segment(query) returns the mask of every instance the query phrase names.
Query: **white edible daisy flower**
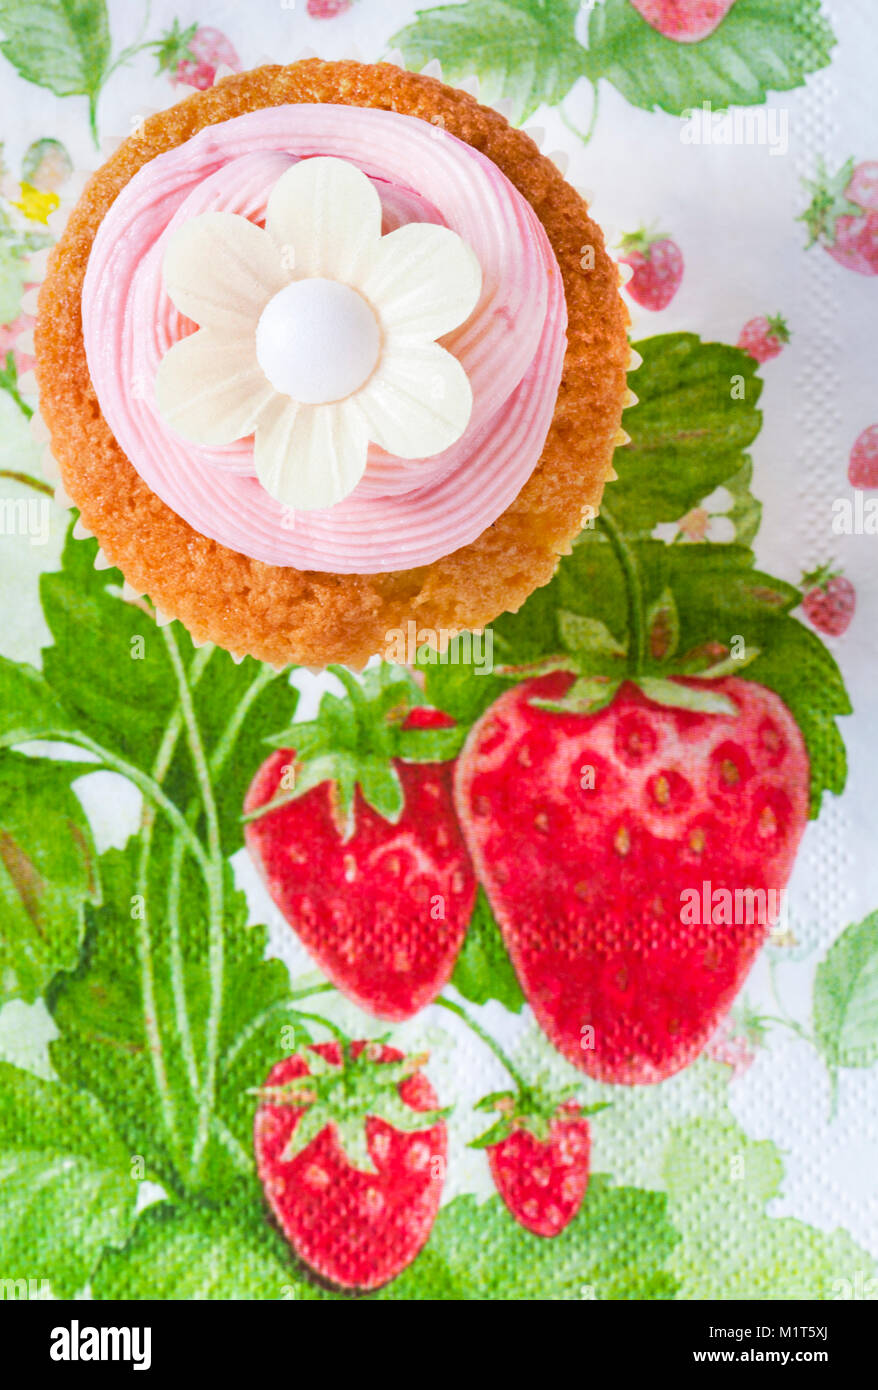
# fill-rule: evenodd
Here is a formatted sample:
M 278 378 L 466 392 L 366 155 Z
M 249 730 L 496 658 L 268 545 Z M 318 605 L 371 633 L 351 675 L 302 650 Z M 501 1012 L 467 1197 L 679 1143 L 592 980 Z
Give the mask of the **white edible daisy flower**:
M 331 507 L 352 492 L 365 470 L 370 441 L 401 459 L 424 459 L 445 450 L 463 434 L 472 413 L 472 390 L 460 361 L 434 341 L 467 320 L 480 298 L 482 277 L 477 257 L 461 238 L 447 227 L 418 222 L 381 236 L 382 208 L 376 188 L 357 167 L 341 159 L 313 156 L 284 172 L 269 196 L 264 230 L 235 213 L 209 212 L 186 221 L 170 238 L 163 265 L 165 288 L 177 309 L 201 326 L 166 352 L 156 376 L 156 399 L 162 415 L 179 434 L 196 443 L 217 447 L 254 435 L 254 467 L 261 485 L 284 506 L 307 511 Z

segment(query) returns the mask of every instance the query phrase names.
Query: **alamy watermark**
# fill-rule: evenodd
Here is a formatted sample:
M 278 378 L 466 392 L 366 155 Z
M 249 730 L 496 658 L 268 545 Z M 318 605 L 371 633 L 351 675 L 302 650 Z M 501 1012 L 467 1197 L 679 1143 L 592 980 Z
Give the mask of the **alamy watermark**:
M 382 655 L 385 661 L 401 665 L 414 665 L 419 657 L 422 665 L 472 665 L 475 675 L 485 675 L 493 672 L 493 631 L 489 628 L 482 632 L 460 631 L 456 629 L 437 629 L 419 628 L 415 620 L 409 620 L 404 628 L 390 629 L 385 635 L 385 645 Z
M 19 497 L 17 498 L 0 498 L 0 536 L 25 536 L 29 538 L 32 545 L 46 545 L 50 539 L 51 513 L 50 499 L 46 497 Z
M 700 885 L 680 890 L 680 921 L 684 926 L 707 925 L 764 925 L 779 933 L 784 931 L 789 925 L 788 895 L 785 889 L 748 887 L 740 888 L 714 887 L 710 880 L 705 880 Z
M 681 142 L 688 145 L 711 146 L 767 146 L 771 157 L 786 155 L 789 148 L 789 111 L 785 108 L 735 108 L 731 110 L 714 110 L 711 101 L 705 101 L 700 108 L 688 109 L 682 113 Z

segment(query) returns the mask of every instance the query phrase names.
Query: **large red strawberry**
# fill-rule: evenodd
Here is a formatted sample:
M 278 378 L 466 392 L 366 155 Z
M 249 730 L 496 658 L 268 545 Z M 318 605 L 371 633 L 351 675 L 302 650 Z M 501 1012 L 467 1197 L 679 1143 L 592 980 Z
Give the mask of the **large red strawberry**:
M 573 1220 L 581 1206 L 589 1181 L 590 1131 L 585 1116 L 605 1107 L 601 1103 L 584 1111 L 572 1098 L 544 1096 L 530 1089 L 526 1092 L 493 1093 L 479 1102 L 475 1109 L 500 1111 L 500 1119 L 470 1147 L 486 1149 L 492 1176 L 498 1192 L 513 1217 L 525 1228 L 540 1236 L 555 1237 Z
M 650 25 L 667 38 L 684 43 L 695 43 L 707 37 L 720 25 L 736 0 L 631 0 L 632 4 Z
M 780 314 L 773 316 L 761 316 L 747 321 L 739 336 L 737 346 L 747 351 L 760 364 L 777 357 L 790 339 L 790 333 L 786 322 Z
M 861 489 L 878 488 L 878 423 L 863 431 L 853 445 L 849 459 L 848 478 L 852 485 Z
M 274 1216 L 298 1256 L 316 1274 L 340 1287 L 365 1291 L 383 1286 L 412 1262 L 427 1240 L 438 1209 L 445 1171 L 447 1138 L 434 1091 L 420 1068 L 426 1057 L 405 1057 L 398 1049 L 359 1041 L 343 1046 L 337 1042 L 315 1045 L 274 1065 L 261 1091 L 253 1130 L 258 1173 Z
M 335 984 L 361 1007 L 388 1020 L 403 1020 L 431 1002 L 450 976 L 475 905 L 476 881 L 453 807 L 451 754 L 461 738 L 453 720 L 439 711 L 416 707 L 422 697 L 413 681 L 396 667 L 367 671 L 362 687 L 348 673 L 332 667 L 348 687 L 348 701 L 325 695 L 317 722 L 296 724 L 274 741 L 289 744 L 270 756 L 257 773 L 246 798 L 246 843 L 273 899 L 313 957 Z
M 626 236 L 622 240 L 620 262 L 631 267 L 634 273 L 626 287 L 629 294 L 643 307 L 655 311 L 665 308 L 673 298 L 680 286 L 684 270 L 682 253 L 674 241 L 662 234 L 651 234 L 643 230 Z
M 697 1057 L 733 1001 L 779 908 L 809 809 L 809 765 L 802 737 L 787 707 L 773 691 L 736 677 L 641 678 L 605 684 L 604 698 L 594 695 L 601 682 L 560 669 L 506 691 L 473 728 L 458 762 L 455 797 L 467 840 L 528 1001 L 549 1039 L 572 1062 L 602 1082 L 658 1082 Z
M 241 70 L 241 63 L 236 51 L 226 36 L 215 28 L 194 23 L 183 30 L 175 18 L 171 29 L 158 41 L 147 46 L 156 50 L 159 72 L 166 71 L 170 73 L 174 85 L 187 85 L 204 91 L 214 85 L 217 69 L 221 66 L 226 66 L 237 72 Z
M 878 161 L 864 162 L 856 166 L 852 157 L 835 176 L 830 176 L 824 165 L 820 166 L 817 179 L 807 185 L 812 194 L 812 202 L 801 218 L 806 224 L 810 234 L 809 247 L 819 241 L 833 258 L 846 268 L 867 276 L 878 275 Z
M 802 576 L 803 593 L 802 608 L 811 623 L 818 631 L 831 636 L 842 636 L 850 626 L 856 607 L 856 592 L 852 583 L 839 570 L 834 570 L 828 565 L 824 565 Z

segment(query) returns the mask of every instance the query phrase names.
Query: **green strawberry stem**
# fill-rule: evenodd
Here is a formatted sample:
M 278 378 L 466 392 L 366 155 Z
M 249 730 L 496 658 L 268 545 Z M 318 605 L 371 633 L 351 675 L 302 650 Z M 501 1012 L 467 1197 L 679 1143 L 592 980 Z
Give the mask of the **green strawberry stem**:
M 0 368 L 0 389 L 4 389 L 17 406 L 26 419 L 30 420 L 33 415 L 33 411 L 23 399 L 18 388 L 18 379 L 13 350 L 9 350 L 6 355 L 4 367 Z
M 464 1021 L 470 1029 L 493 1053 L 501 1063 L 522 1094 L 526 1096 L 530 1092 L 530 1087 L 516 1068 L 498 1042 L 479 1025 L 461 1006 L 441 995 L 435 999 L 434 1003 L 453 1013 Z
M 41 493 L 50 497 L 54 497 L 54 491 L 49 484 L 28 474 L 12 470 L 0 470 L 0 478 L 10 480 L 28 486 Z
M 783 1004 L 780 995 L 776 972 L 778 962 L 774 959 L 769 958 L 769 983 L 779 1016 L 759 1015 L 765 1022 L 773 1022 L 788 1029 L 802 1040 L 819 1050 L 814 1039 L 807 1029 L 790 1016 Z
M 201 842 L 194 833 L 177 807 L 167 796 L 156 779 L 107 749 L 98 742 L 82 732 L 61 728 L 41 733 L 39 741 L 60 741 L 73 744 L 93 754 L 96 761 L 106 770 L 116 772 L 134 785 L 145 797 L 164 813 L 177 832 L 181 834 L 203 871 L 208 871 L 208 857 Z
M 186 1167 L 177 1128 L 174 1095 L 165 1069 L 163 1041 L 160 1028 L 153 971 L 153 953 L 149 922 L 149 867 L 156 813 L 156 804 L 145 800 L 141 817 L 140 840 L 135 890 L 145 909 L 137 920 L 136 936 L 145 1032 L 148 1041 L 153 1075 L 160 1101 L 163 1120 L 170 1139 L 176 1167 L 181 1171 Z M 152 775 L 156 785 L 160 786 L 169 770 L 182 728 L 183 716 L 179 702 L 166 728 L 153 765 Z M 180 1012 L 178 991 L 175 987 L 175 1002 L 180 1019 L 186 1021 L 181 1033 L 184 1055 L 191 1081 L 198 1087 L 198 1078 L 185 1006 Z M 171 980 L 183 979 L 179 947 L 179 930 L 172 924 L 172 954 L 176 955 Z M 201 677 L 211 651 L 204 649 L 195 655 L 201 658 L 200 662 L 193 661 L 192 684 Z
M 182 984 L 185 977 L 181 947 L 180 918 L 180 901 L 182 886 L 182 870 L 186 847 L 180 836 L 174 836 L 168 880 L 167 914 L 170 931 L 171 980 L 185 1066 L 192 1094 L 198 1098 L 201 1093 L 201 1083 L 190 1025 L 187 1004 Z M 247 709 L 266 682 L 265 674 L 270 668 L 263 668 L 242 699 L 229 720 L 209 763 L 210 777 L 215 783 L 231 750 Z M 192 664 L 188 685 L 194 689 L 216 649 L 211 643 L 197 651 Z M 182 728 L 182 709 L 179 704 L 166 731 L 170 735 L 172 755 Z M 186 822 L 193 830 L 198 817 L 200 802 L 194 798 L 186 812 Z
M 564 124 L 584 145 L 588 145 L 593 137 L 597 122 L 600 102 L 600 89 L 598 84 L 592 82 L 592 107 L 588 125 L 583 132 L 569 117 L 563 107 L 559 107 L 559 113 Z
M 180 837 L 176 836 L 173 844 L 168 883 L 167 913 L 170 931 L 173 968 L 171 973 L 176 1013 L 180 1029 L 182 1050 L 192 1094 L 200 1101 L 203 1093 L 189 1022 L 187 1003 L 182 987 L 184 975 L 180 943 L 179 917 L 182 882 L 182 868 L 186 847 Z M 256 676 L 232 712 L 201 775 L 211 788 L 221 774 L 227 760 L 231 753 L 249 710 L 264 688 L 278 677 L 278 672 L 262 664 Z M 193 689 L 216 648 L 210 644 L 198 650 L 192 665 L 189 684 Z M 171 754 L 181 731 L 182 723 L 182 709 L 179 705 L 167 729 L 172 735 Z M 200 810 L 200 799 L 193 799 L 186 811 L 186 823 L 194 828 Z M 304 997 L 331 986 L 314 986 L 295 997 Z
M 347 1034 L 337 1025 L 320 1015 L 295 1009 L 289 1011 L 296 1017 L 319 1024 L 327 1030 L 339 1043 L 343 1049 L 349 1046 L 351 1040 Z
M 92 136 L 95 147 L 100 149 L 100 140 L 97 119 L 97 108 L 98 92 L 90 92 L 88 100 L 88 111 L 89 129 Z
M 645 630 L 643 592 L 637 563 L 634 554 L 606 506 L 602 505 L 598 519 L 614 551 L 625 581 L 628 609 L 628 672 L 635 679 L 643 669 L 645 658 Z
M 197 1134 L 191 1165 L 196 1179 L 200 1176 L 215 1100 L 220 1018 L 222 1007 L 224 968 L 224 866 L 216 802 L 191 691 L 172 627 L 168 625 L 162 632 L 176 679 L 186 738 L 204 809 L 207 828 L 208 854 L 203 870 L 208 897 L 208 959 L 210 991 L 207 1017 L 205 1071 L 200 1092 Z

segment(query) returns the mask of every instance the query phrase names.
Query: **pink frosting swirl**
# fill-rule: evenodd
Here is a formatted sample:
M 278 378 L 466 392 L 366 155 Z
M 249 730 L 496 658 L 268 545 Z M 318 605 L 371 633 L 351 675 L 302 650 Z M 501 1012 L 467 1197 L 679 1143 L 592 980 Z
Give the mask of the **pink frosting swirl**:
M 101 223 L 89 259 L 81 307 L 89 372 L 104 416 L 122 449 L 149 488 L 200 533 L 264 563 L 328 572 L 375 573 L 427 564 L 473 541 L 508 507 L 534 469 L 551 423 L 566 349 L 566 307 L 560 270 L 542 225 L 524 198 L 488 158 L 440 128 L 398 113 L 340 105 L 298 104 L 261 109 L 205 129 L 182 145 L 150 161 L 124 188 Z M 464 436 L 446 451 L 425 460 L 401 460 L 372 445 L 365 475 L 351 495 L 327 511 L 289 513 L 264 490 L 254 476 L 252 438 L 221 448 L 200 447 L 182 439 L 159 415 L 154 396 L 155 374 L 164 352 L 196 326 L 177 312 L 162 286 L 162 264 L 168 237 L 182 222 L 209 210 L 231 211 L 263 225 L 267 197 L 289 164 L 315 154 L 347 159 L 371 178 L 382 200 L 385 232 L 412 220 L 448 225 L 473 247 L 483 271 L 480 303 L 465 324 L 439 341 L 461 361 L 473 388 L 473 412 Z

